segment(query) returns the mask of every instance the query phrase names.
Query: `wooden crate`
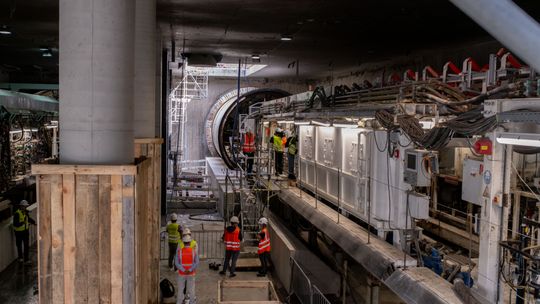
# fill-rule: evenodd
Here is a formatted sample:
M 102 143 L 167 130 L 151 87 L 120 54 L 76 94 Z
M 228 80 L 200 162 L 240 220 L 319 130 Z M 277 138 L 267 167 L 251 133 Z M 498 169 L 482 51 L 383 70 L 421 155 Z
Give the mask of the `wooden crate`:
M 159 260 L 152 257 L 153 251 L 148 246 L 153 242 L 151 224 L 151 219 L 159 219 L 159 208 L 148 209 L 153 199 L 153 184 L 150 159 L 140 159 L 136 165 L 114 166 L 72 165 L 33 165 L 32 174 L 37 175 L 38 207 L 38 226 L 39 298 L 41 303 L 157 303 L 157 283 L 153 286 L 145 286 L 146 280 L 150 281 L 153 274 L 150 270 L 159 268 Z
M 281 303 L 278 298 L 272 283 L 267 280 L 237 281 L 238 280 L 225 280 L 218 282 L 218 304 L 279 304 Z

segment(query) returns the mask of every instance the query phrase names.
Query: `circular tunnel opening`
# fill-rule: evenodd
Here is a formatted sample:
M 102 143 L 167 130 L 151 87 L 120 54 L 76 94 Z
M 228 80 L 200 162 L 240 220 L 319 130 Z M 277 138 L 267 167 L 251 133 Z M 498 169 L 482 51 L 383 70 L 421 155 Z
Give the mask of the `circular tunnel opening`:
M 266 88 L 262 89 L 250 88 L 243 91 L 238 99 L 235 96 L 226 100 L 220 98 L 210 110 L 207 117 L 206 136 L 208 148 L 212 156 L 218 156 L 222 158 L 229 168 L 234 168 L 236 165 L 233 148 L 235 141 L 239 133 L 238 120 L 236 123 L 237 115 L 248 114 L 250 106 L 256 103 L 280 98 L 292 95 L 281 89 Z M 222 95 L 234 94 L 236 90 Z M 238 103 L 238 114 L 237 108 Z

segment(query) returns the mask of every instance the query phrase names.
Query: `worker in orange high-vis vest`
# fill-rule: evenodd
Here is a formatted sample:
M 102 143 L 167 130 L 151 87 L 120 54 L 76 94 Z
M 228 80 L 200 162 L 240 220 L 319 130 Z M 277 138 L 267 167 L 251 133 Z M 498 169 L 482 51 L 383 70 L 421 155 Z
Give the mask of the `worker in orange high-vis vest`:
M 178 269 L 177 300 L 176 304 L 183 304 L 185 297 L 183 291 L 186 287 L 186 295 L 189 299 L 190 304 L 196 304 L 195 285 L 195 276 L 199 261 L 197 248 L 191 246 L 192 239 L 190 235 L 184 235 L 178 247 L 175 262 L 176 268 Z
M 267 224 L 268 226 L 268 221 L 265 217 L 261 217 L 258 222 L 261 228 L 261 229 L 258 235 L 259 242 L 258 245 L 258 253 L 261 264 L 261 269 L 257 275 L 258 277 L 262 277 L 266 276 L 268 269 L 270 258 L 270 253 L 271 249 L 270 242 L 270 237 L 268 231 Z
M 239 218 L 236 216 L 232 216 L 230 220 L 231 225 L 226 228 L 223 235 L 223 240 L 225 244 L 225 258 L 222 271 L 220 271 L 220 275 L 225 275 L 228 268 L 230 272 L 230 277 L 235 277 L 236 262 L 239 256 L 242 238 L 241 230 L 238 226 L 239 222 Z
M 250 174 L 252 173 L 255 153 L 256 148 L 255 143 L 255 135 L 249 128 L 246 133 L 244 135 L 242 147 L 242 151 L 243 153 L 246 157 L 246 171 L 249 175 Z

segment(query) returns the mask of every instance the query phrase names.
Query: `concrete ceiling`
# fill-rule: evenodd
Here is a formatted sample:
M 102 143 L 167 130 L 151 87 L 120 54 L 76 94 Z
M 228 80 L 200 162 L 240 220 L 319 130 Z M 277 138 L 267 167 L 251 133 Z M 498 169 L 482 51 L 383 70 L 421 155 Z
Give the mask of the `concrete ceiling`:
M 185 39 L 185 52 L 218 52 L 225 56 L 223 62 L 236 62 L 238 57 L 248 58 L 253 54 L 261 54 L 261 61 L 270 66 L 253 76 L 270 77 L 295 75 L 297 68 L 288 68 L 290 62 L 300 60 L 300 76 L 327 76 L 331 67 L 335 72 L 364 62 L 409 54 L 416 50 L 436 47 L 449 47 L 453 45 L 492 39 L 478 26 L 448 1 L 418 0 L 411 1 L 395 0 L 247 0 L 158 0 L 158 14 L 164 38 L 168 41 L 175 38 L 177 47 L 181 50 Z M 540 2 L 532 0 L 517 2 L 534 16 L 539 17 Z M 293 40 L 286 42 L 280 41 L 281 34 L 293 34 Z
M 286 77 L 295 75 L 297 67 L 287 68 L 292 61 L 299 60 L 299 70 L 301 78 L 327 76 L 330 69 L 337 71 L 356 66 L 361 63 L 409 54 L 415 50 L 441 48 L 458 44 L 465 45 L 471 41 L 487 41 L 493 39 L 446 0 L 293 0 L 157 0 L 159 25 L 166 45 L 170 45 L 171 39 L 175 39 L 178 52 L 182 50 L 184 38 L 186 52 L 210 52 L 224 55 L 223 62 L 236 62 L 240 58 L 250 61 L 249 57 L 256 53 L 261 54 L 261 62 L 269 66 L 253 76 L 264 77 Z M 8 24 L 15 33 L 11 36 L 0 36 L 0 82 L 3 74 L 12 82 L 58 83 L 58 0 L 0 0 L 0 25 Z M 540 0 L 518 0 L 517 3 L 535 18 L 540 18 Z M 42 57 L 40 47 L 52 48 L 53 57 Z M 279 39 L 282 33 L 294 36 L 292 41 L 284 42 Z
M 59 7 L 58 0 L 40 0 L 36 1 L 14 0 L 0 0 L 0 25 L 9 25 L 14 34 L 10 36 L 0 35 L 0 71 L 8 75 L 11 82 L 58 83 L 58 37 Z M 53 57 L 43 57 L 39 47 L 50 47 L 53 53 Z

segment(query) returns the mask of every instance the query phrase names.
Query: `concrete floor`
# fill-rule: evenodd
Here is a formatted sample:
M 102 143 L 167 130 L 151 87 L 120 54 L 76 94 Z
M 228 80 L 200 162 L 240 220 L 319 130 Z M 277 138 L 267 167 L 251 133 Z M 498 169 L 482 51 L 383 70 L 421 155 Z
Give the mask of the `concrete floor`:
M 0 303 L 19 304 L 38 304 L 38 296 L 33 294 L 38 285 L 37 278 L 38 273 L 37 264 L 37 247 L 34 246 L 30 253 L 31 265 L 23 265 L 15 261 L 3 271 L 0 274 Z
M 219 280 L 264 280 L 268 279 L 271 277 L 261 278 L 256 276 L 256 272 L 246 271 L 236 271 L 237 276 L 233 278 L 226 276 L 219 275 L 218 271 L 210 270 L 209 267 L 209 263 L 214 262 L 222 263 L 221 261 L 211 260 L 202 260 L 196 275 L 196 287 L 197 303 L 209 304 L 213 304 L 217 303 L 218 289 L 218 284 Z M 167 261 L 161 260 L 160 267 L 161 279 L 166 278 L 170 280 L 174 284 L 177 290 L 176 283 L 177 273 L 168 269 Z

